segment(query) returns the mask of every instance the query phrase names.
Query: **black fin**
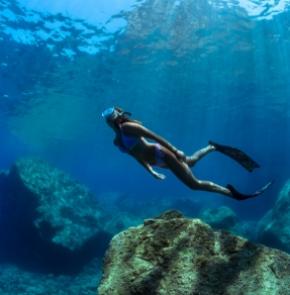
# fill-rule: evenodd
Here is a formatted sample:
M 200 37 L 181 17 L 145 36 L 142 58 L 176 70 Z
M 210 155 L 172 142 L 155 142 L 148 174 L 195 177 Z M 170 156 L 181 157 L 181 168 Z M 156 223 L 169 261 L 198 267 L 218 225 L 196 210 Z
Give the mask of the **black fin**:
M 237 191 L 232 185 L 228 184 L 227 187 L 230 191 L 231 191 L 232 195 L 231 197 L 237 200 L 242 201 L 247 199 L 256 197 L 263 193 L 264 192 L 272 185 L 273 181 L 271 181 L 269 182 L 261 188 L 255 192 L 251 194 L 243 194 Z
M 240 150 L 232 147 L 219 144 L 212 141 L 209 141 L 209 144 L 214 146 L 216 149 L 218 151 L 231 158 L 236 161 L 247 170 L 250 172 L 252 172 L 255 168 L 259 168 L 261 166 L 260 165 L 247 155 L 247 154 Z

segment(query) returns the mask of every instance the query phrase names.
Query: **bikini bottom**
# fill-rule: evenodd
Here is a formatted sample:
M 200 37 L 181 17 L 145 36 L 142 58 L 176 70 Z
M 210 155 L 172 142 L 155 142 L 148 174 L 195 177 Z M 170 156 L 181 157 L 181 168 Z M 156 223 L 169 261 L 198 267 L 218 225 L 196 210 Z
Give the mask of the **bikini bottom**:
M 165 156 L 164 152 L 163 152 L 160 144 L 155 144 L 155 158 L 156 162 L 155 165 L 158 166 L 162 167 L 166 166 L 166 164 L 164 160 Z

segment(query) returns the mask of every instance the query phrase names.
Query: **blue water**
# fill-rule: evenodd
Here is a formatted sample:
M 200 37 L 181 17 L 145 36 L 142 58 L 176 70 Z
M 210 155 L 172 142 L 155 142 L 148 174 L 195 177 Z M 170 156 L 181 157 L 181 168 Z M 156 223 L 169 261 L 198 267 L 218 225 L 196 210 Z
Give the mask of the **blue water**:
M 244 219 L 260 218 L 272 207 L 283 184 L 290 176 L 290 58 L 290 22 L 289 1 L 249 1 L 194 0 L 169 1 L 165 0 L 129 1 L 88 1 L 64 1 L 0 0 L 0 138 L 1 142 L 0 169 L 8 169 L 13 162 L 23 156 L 37 155 L 45 159 L 83 183 L 100 198 L 108 192 L 116 192 L 131 196 L 133 202 L 152 197 L 157 208 L 159 198 L 175 198 L 188 197 L 210 206 L 226 205 L 231 207 Z M 222 185 L 233 184 L 246 193 L 252 192 L 273 178 L 276 183 L 262 197 L 244 202 L 237 202 L 216 194 L 189 190 L 169 172 L 165 181 L 157 181 L 132 158 L 119 152 L 112 144 L 113 134 L 101 117 L 101 111 L 113 105 L 117 105 L 133 113 L 134 118 L 142 121 L 144 125 L 167 139 L 187 154 L 207 145 L 208 139 L 241 148 L 261 164 L 261 169 L 249 174 L 231 160 L 217 153 L 210 154 L 194 168 L 194 173 L 198 178 L 212 180 Z

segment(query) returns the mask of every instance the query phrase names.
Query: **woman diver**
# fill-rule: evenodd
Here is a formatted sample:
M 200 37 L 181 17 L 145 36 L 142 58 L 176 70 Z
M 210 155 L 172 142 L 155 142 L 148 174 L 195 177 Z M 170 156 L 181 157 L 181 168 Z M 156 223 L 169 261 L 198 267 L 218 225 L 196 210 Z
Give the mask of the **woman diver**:
M 183 152 L 177 149 L 171 144 L 163 138 L 159 136 L 143 126 L 141 122 L 129 118 L 132 114 L 124 111 L 118 107 L 107 108 L 102 114 L 102 117 L 106 119 L 107 124 L 115 131 L 116 136 L 113 143 L 123 152 L 125 152 L 132 156 L 156 178 L 161 180 L 165 180 L 165 175 L 158 173 L 151 166 L 157 166 L 162 168 L 169 169 L 186 185 L 193 190 L 200 190 L 218 193 L 241 201 L 247 199 L 255 197 L 261 194 L 273 183 L 271 181 L 259 190 L 252 194 L 246 195 L 240 193 L 230 184 L 225 187 L 216 184 L 210 181 L 203 181 L 196 178 L 193 174 L 190 168 L 194 166 L 198 161 L 211 152 L 218 151 L 230 157 L 236 161 L 246 169 L 251 172 L 256 168 L 261 167 L 241 150 L 231 147 L 222 145 L 209 141 L 209 145 L 190 156 L 186 156 Z M 157 142 L 155 143 L 150 142 L 145 139 L 147 139 Z

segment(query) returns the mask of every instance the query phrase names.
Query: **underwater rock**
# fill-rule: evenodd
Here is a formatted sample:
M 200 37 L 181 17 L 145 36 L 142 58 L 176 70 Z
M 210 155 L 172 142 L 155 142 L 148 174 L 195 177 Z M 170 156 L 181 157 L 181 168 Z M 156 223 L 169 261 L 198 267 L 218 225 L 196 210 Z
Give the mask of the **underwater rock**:
M 202 213 L 200 217 L 203 221 L 207 223 L 216 229 L 230 229 L 237 225 L 238 220 L 236 215 L 234 211 L 230 208 L 225 206 L 220 206 L 222 207 L 215 208 L 205 209 Z
M 284 186 L 279 194 L 278 198 L 274 206 L 261 220 L 259 224 L 258 233 L 258 241 L 269 246 L 277 248 L 290 253 L 290 198 L 290 180 Z
M 236 295 L 289 294 L 290 278 L 290 256 L 280 251 L 251 243 L 246 240 L 221 231 L 213 231 L 210 226 L 197 219 L 186 219 L 178 212 L 169 212 L 156 218 L 145 220 L 143 225 L 129 229 L 118 234 L 112 240 L 104 261 L 104 270 L 102 279 L 98 290 L 100 295 L 130 295 L 134 294 L 143 295 L 181 295 Z
M 100 279 L 100 272 L 96 271 L 100 268 L 98 262 L 95 260 L 86 265 L 81 273 L 74 276 L 62 275 L 56 276 L 52 274 L 44 274 L 26 271 L 14 265 L 6 264 L 1 264 L 0 279 L 0 295 L 69 295 L 96 295 L 96 286 Z
M 96 256 L 102 256 L 109 242 L 111 235 L 103 230 L 103 224 L 108 217 L 101 210 L 92 194 L 83 186 L 73 180 L 67 175 L 59 170 L 52 167 L 44 161 L 33 159 L 23 159 L 16 162 L 10 170 L 5 187 L 5 196 L 1 196 L 1 204 L 5 209 L 5 216 L 1 216 L 1 224 L 0 229 L 1 237 L 5 239 L 0 246 L 0 261 L 14 262 L 29 268 L 39 268 L 43 271 L 66 273 L 78 272 L 86 263 Z

